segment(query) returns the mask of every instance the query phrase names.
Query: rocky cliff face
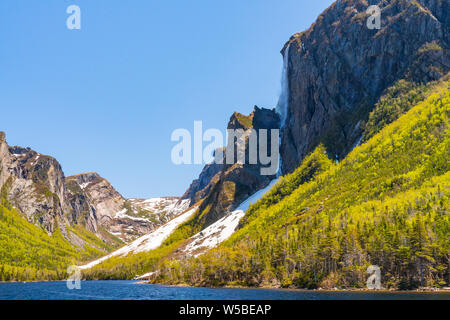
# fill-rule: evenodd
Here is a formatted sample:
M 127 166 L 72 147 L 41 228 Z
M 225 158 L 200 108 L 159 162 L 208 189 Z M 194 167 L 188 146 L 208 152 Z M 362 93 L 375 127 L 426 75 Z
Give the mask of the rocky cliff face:
M 237 207 L 240 203 L 259 190 L 265 187 L 274 179 L 275 175 L 262 175 L 261 172 L 262 165 L 258 160 L 258 164 L 251 164 L 247 161 L 243 164 L 240 163 L 228 164 L 225 157 L 224 164 L 210 164 L 206 166 L 200 175 L 199 179 L 194 181 L 183 197 L 190 200 L 192 205 L 197 202 L 201 201 L 199 209 L 200 215 L 195 222 L 203 228 L 210 225 Z M 239 113 L 234 113 L 231 117 L 227 129 L 244 129 L 242 130 L 255 129 L 258 133 L 260 129 L 268 129 L 268 150 L 270 150 L 270 137 L 271 129 L 278 129 L 280 125 L 280 117 L 274 110 L 262 109 L 255 106 L 254 110 L 248 117 Z M 234 143 L 235 156 L 237 160 L 237 151 L 240 145 L 244 144 L 246 159 L 248 159 L 249 147 L 248 139 L 241 141 L 236 140 L 228 143 Z
M 286 63 L 288 95 L 284 106 L 287 110 L 282 136 L 281 156 L 284 173 L 292 172 L 301 163 L 302 159 L 320 143 L 324 143 L 330 155 L 339 159 L 345 156 L 360 139 L 364 124 L 375 103 L 386 89 L 401 79 L 418 82 L 426 82 L 438 79 L 450 70 L 449 49 L 449 30 L 450 26 L 449 1 L 435 0 L 421 0 L 417 1 L 397 0 L 388 1 L 374 0 L 342 0 L 336 2 L 320 16 L 314 24 L 307 31 L 294 35 L 282 50 Z M 381 9 L 381 29 L 368 30 L 367 17 L 366 11 L 370 5 L 378 5 Z
M 65 222 L 64 212 L 68 209 L 65 199 L 66 190 L 65 185 L 65 177 L 60 165 L 54 158 L 40 154 L 28 148 L 14 147 L 9 147 L 6 141 L 4 132 L 0 137 L 0 186 L 2 189 L 2 194 L 10 200 L 26 217 L 31 222 L 42 225 L 50 234 L 54 231 L 57 220 Z
M 176 206 L 180 199 L 173 197 L 168 198 L 146 199 L 126 199 L 111 185 L 109 181 L 103 178 L 98 173 L 86 173 L 68 177 L 66 180 L 68 192 L 68 199 L 72 208 L 72 219 L 89 227 L 89 229 L 94 228 L 94 232 L 98 233 L 98 229 L 97 225 L 126 242 L 128 242 L 148 233 L 158 226 L 164 223 L 175 215 L 187 208 L 186 202 L 180 201 L 179 206 Z
M 282 127 L 280 153 L 283 174 L 292 172 L 299 166 L 306 155 L 313 151 L 316 146 L 323 142 L 331 158 L 341 159 L 359 143 L 369 114 L 386 90 L 400 80 L 405 79 L 411 82 L 424 83 L 439 79 L 449 72 L 450 66 L 448 38 L 450 33 L 449 1 L 429 0 L 414 1 L 400 0 L 387 1 L 375 0 L 343 0 L 334 2 L 307 31 L 296 34 L 287 42 L 282 51 L 285 60 L 283 91 L 276 112 L 257 108 L 249 117 L 235 112 L 229 122 L 228 129 L 273 128 Z M 193 182 L 182 198 L 190 200 L 191 204 L 200 202 L 201 220 L 197 222 L 204 227 L 218 220 L 252 194 L 268 185 L 273 176 L 261 176 L 258 166 L 245 164 L 224 165 L 220 164 L 210 164 L 205 167 L 197 180 Z M 366 12 L 370 5 L 378 5 L 381 10 L 381 29 L 369 29 L 366 24 L 369 16 Z
M 110 237 L 115 236 L 126 242 L 130 241 L 149 232 L 175 215 L 186 209 L 187 201 L 181 201 L 177 198 L 165 198 L 160 201 L 146 200 L 128 200 L 122 197 L 107 180 L 95 173 L 80 174 L 66 178 L 60 164 L 57 160 L 49 156 L 43 155 L 29 148 L 11 147 L 7 144 L 5 134 L 0 131 L 0 182 L 1 194 L 5 197 L 18 209 L 22 212 L 29 222 L 41 226 L 51 234 L 59 227 L 65 237 L 71 242 L 79 246 L 83 246 L 83 240 L 68 230 L 73 226 L 80 226 L 92 232 L 107 242 L 118 243 Z

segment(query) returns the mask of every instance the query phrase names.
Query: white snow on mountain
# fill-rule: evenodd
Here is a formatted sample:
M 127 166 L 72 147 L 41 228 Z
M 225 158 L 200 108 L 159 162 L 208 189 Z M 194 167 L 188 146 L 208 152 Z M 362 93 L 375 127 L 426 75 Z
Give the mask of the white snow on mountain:
M 127 210 L 128 209 L 123 209 L 115 214 L 115 218 L 120 219 L 130 219 L 136 221 L 148 222 L 149 221 L 148 219 L 131 216 L 126 214 Z
M 169 214 L 175 210 L 176 208 L 180 208 L 182 205 L 186 210 L 189 206 L 189 200 L 183 200 L 179 201 L 179 198 L 171 197 L 159 197 L 161 198 L 139 199 L 128 199 L 132 206 L 134 213 L 138 213 L 139 210 L 145 210 L 150 212 L 153 214 L 158 216 Z
M 279 179 L 275 179 L 265 188 L 260 190 L 251 196 L 246 200 L 235 210 L 191 238 L 189 245 L 183 250 L 187 253 L 196 257 L 202 254 L 207 250 L 215 247 L 222 242 L 228 239 L 234 232 L 239 223 L 240 219 L 243 218 L 250 205 L 258 201 L 265 193 L 271 189 L 278 180 Z
M 131 253 L 135 253 L 146 252 L 159 247 L 177 227 L 189 219 L 194 214 L 198 207 L 194 207 L 189 210 L 182 209 L 186 207 L 186 202 L 181 202 L 171 210 L 181 210 L 183 212 L 170 221 L 154 230 L 150 233 L 137 239 L 129 244 L 115 251 L 108 255 L 80 267 L 80 269 L 89 269 L 113 257 L 126 256 Z

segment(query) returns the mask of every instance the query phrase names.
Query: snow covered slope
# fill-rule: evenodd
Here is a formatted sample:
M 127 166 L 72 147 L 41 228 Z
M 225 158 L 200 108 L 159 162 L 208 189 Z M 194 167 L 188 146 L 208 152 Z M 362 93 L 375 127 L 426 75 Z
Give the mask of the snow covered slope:
M 131 253 L 136 253 L 149 251 L 156 248 L 160 246 L 165 239 L 181 224 L 186 221 L 194 214 L 198 207 L 194 207 L 189 210 L 185 211 L 170 221 L 154 230 L 150 233 L 137 239 L 128 245 L 123 247 L 116 251 L 110 254 L 92 262 L 86 265 L 80 267 L 80 269 L 87 269 L 91 268 L 100 263 L 109 259 L 110 258 L 120 256 L 125 256 Z M 182 203 L 178 205 L 186 205 Z
M 141 213 L 141 215 L 144 210 L 146 214 L 143 216 L 152 216 L 156 217 L 163 222 L 168 222 L 163 220 L 165 219 L 170 220 L 173 216 L 174 212 L 176 215 L 180 213 L 180 205 L 185 211 L 189 206 L 189 200 L 181 200 L 176 197 L 159 197 L 161 198 L 139 199 L 128 199 L 131 205 L 132 210 L 135 215 Z
M 219 220 L 191 238 L 191 241 L 184 250 L 188 255 L 198 256 L 202 254 L 207 250 L 213 248 L 230 237 L 234 232 L 240 220 L 244 216 L 250 205 L 258 201 L 265 193 L 271 189 L 278 180 L 279 179 L 274 179 L 267 187 L 257 192 L 246 200 L 235 210 L 223 218 Z
M 278 179 L 274 179 L 267 187 L 257 192 L 246 200 L 235 210 L 194 236 L 189 240 L 189 244 L 185 247 L 184 252 L 189 255 L 198 256 L 202 254 L 209 249 L 213 248 L 230 237 L 234 232 L 240 220 L 245 214 L 251 204 L 259 200 L 267 191 L 271 189 Z M 167 237 L 180 225 L 193 216 L 198 207 L 194 207 L 184 212 L 160 227 L 148 234 L 137 239 L 128 245 L 106 256 L 80 267 L 82 269 L 89 269 L 112 257 L 125 256 L 132 253 L 146 252 L 158 248 Z M 148 200 L 148 204 L 153 207 L 156 200 Z M 182 201 L 178 206 L 187 204 Z M 144 200 L 140 204 L 142 207 Z

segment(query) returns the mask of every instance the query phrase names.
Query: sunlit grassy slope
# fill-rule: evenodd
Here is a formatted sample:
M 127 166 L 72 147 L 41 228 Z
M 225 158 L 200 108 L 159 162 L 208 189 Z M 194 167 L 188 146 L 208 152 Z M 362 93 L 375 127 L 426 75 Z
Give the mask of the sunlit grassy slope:
M 337 164 L 328 159 L 324 148 L 320 146 L 308 156 L 294 173 L 285 177 L 265 196 L 248 210 L 240 224 L 240 228 L 232 237 L 217 248 L 198 258 L 185 258 L 176 251 L 196 231 L 190 220 L 179 227 L 158 249 L 148 252 L 111 259 L 85 272 L 87 279 L 127 279 L 151 271 L 157 271 L 154 282 L 176 284 L 209 285 L 286 286 L 306 288 L 329 287 L 364 287 L 367 277 L 366 270 L 369 265 L 381 266 L 383 287 L 412 288 L 419 286 L 449 286 L 450 232 L 449 209 L 449 136 L 448 131 L 450 107 L 449 80 L 437 83 L 418 87 L 400 83 L 381 99 L 370 118 L 367 128 L 368 141 L 353 150 L 341 163 Z
M 449 81 L 443 81 L 433 87 L 427 97 L 378 133 L 364 144 L 356 148 L 339 164 L 332 164 L 325 156 L 324 149 L 320 147 L 308 157 L 297 171 L 286 177 L 269 193 L 249 209 L 241 224 L 241 229 L 222 245 L 197 259 L 166 260 L 159 267 L 161 272 L 154 282 L 183 283 L 202 285 L 226 285 L 235 284 L 255 286 L 265 285 L 309 288 L 326 287 L 364 287 L 367 277 L 366 270 L 369 265 L 381 266 L 383 287 L 412 288 L 420 286 L 449 286 L 450 240 L 449 193 L 450 137 L 448 132 L 450 107 Z
M 0 281 L 60 280 L 65 278 L 68 266 L 103 255 L 112 249 L 106 245 L 94 235 L 81 227 L 72 228 L 67 232 L 73 232 L 87 243 L 81 248 L 71 245 L 63 236 L 59 227 L 51 237 L 42 229 L 30 223 L 15 209 L 5 200 L 0 200 Z

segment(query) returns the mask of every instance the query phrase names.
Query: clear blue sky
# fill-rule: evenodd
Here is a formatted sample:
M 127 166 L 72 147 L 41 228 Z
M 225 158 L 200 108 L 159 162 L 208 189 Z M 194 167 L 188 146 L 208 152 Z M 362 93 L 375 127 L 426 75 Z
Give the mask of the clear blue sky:
M 213 0 L 134 0 L 130 1 L 116 0 L 1 0 L 0 5 L 0 131 L 6 131 L 8 144 L 26 146 L 59 159 L 66 176 L 83 172 L 96 171 L 106 178 L 126 197 L 149 197 L 169 195 L 181 195 L 201 170 L 201 166 L 175 166 L 171 161 L 171 150 L 174 145 L 170 140 L 171 132 L 178 128 L 192 129 L 194 120 L 203 120 L 204 129 L 213 128 L 224 129 L 232 112 L 250 113 L 254 105 L 270 108 L 275 106 L 279 96 L 282 59 L 279 51 L 292 34 L 308 28 L 320 13 L 334 1 L 328 0 L 229 0 L 225 1 Z M 73 31 L 66 29 L 66 8 L 72 4 L 79 5 L 82 11 L 82 31 Z

